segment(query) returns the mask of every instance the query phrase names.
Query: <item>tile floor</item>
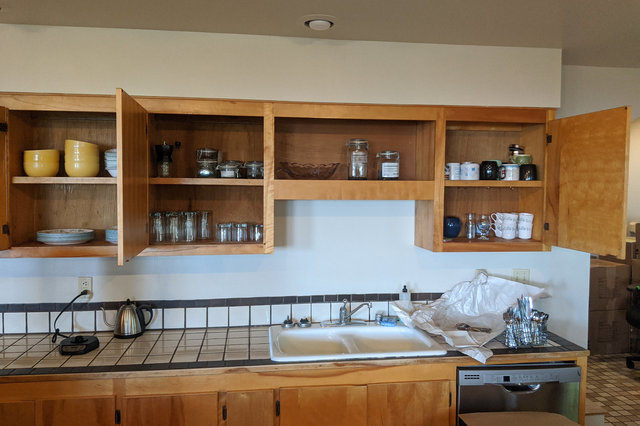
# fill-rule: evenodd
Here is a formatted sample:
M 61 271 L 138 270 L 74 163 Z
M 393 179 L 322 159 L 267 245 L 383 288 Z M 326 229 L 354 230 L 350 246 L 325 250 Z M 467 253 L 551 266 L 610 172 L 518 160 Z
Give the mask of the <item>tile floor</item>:
M 632 370 L 626 367 L 625 359 L 628 354 L 616 354 L 612 355 L 593 355 L 589 357 L 587 383 L 587 398 L 598 403 L 605 409 L 605 424 L 614 425 L 640 425 L 640 362 L 636 362 L 636 367 Z

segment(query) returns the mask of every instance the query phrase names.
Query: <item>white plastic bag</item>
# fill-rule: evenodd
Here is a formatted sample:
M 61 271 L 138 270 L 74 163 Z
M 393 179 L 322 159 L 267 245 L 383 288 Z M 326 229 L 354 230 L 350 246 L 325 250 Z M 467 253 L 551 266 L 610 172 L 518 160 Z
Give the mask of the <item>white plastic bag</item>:
M 534 299 L 550 296 L 545 289 L 480 273 L 474 280 L 461 282 L 457 284 L 435 301 L 427 305 L 414 306 L 411 302 L 397 301 L 392 304 L 402 322 L 409 327 L 416 327 L 435 335 L 443 336 L 446 342 L 453 347 L 480 362 L 484 363 L 494 353 L 489 349 L 482 346 L 504 331 L 503 313 L 511 306 L 515 305 L 518 298 L 524 295 Z M 465 331 L 456 329 L 457 323 L 464 323 L 476 327 L 491 328 L 490 333 Z

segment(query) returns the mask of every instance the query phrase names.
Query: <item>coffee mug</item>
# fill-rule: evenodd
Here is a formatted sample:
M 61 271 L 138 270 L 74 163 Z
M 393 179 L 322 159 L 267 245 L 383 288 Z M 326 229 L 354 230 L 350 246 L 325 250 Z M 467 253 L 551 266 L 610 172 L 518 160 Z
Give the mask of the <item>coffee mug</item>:
M 461 222 L 459 218 L 455 217 L 447 216 L 444 221 L 444 238 L 455 238 L 458 236 L 461 229 Z
M 518 214 L 512 213 L 492 213 L 490 217 L 491 217 L 492 221 L 491 229 L 494 233 L 496 237 L 507 239 L 513 239 L 516 237 L 518 218 Z
M 503 164 L 500 168 L 500 179 L 508 181 L 519 181 L 519 165 L 515 164 Z
M 525 181 L 532 181 L 537 180 L 537 168 L 535 164 L 523 164 L 521 165 L 520 166 L 519 175 L 519 179 Z
M 483 161 L 480 166 L 480 180 L 497 180 L 499 177 L 499 167 L 497 162 L 493 161 Z
M 533 225 L 534 215 L 530 213 L 519 213 L 518 218 L 517 230 L 517 234 L 518 238 L 523 239 L 530 239 L 532 235 L 532 231 Z
M 464 162 L 461 166 L 461 180 L 479 180 L 479 164 L 470 162 Z
M 461 178 L 461 167 L 460 163 L 457 163 L 453 162 L 451 163 L 446 163 L 445 170 L 445 176 L 448 169 L 449 173 L 449 179 L 452 180 L 460 180 Z

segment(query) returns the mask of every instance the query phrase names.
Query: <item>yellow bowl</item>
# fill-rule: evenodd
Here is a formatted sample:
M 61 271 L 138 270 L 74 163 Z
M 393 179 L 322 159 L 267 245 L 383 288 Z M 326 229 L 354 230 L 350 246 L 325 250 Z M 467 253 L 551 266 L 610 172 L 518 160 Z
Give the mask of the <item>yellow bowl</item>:
M 24 170 L 27 176 L 36 177 L 52 177 L 57 175 L 59 168 L 59 161 L 24 161 L 23 164 Z
M 23 157 L 25 162 L 53 162 L 58 163 L 60 156 L 59 151 L 55 149 L 45 149 L 41 150 L 25 150 L 23 153 Z
M 95 161 L 65 161 L 65 170 L 68 176 L 73 177 L 93 177 L 98 175 L 99 171 L 99 163 L 96 159 Z
M 93 153 L 89 153 L 73 154 L 66 153 L 64 159 L 65 157 L 65 162 L 88 161 L 99 161 L 100 158 L 99 155 Z
M 98 151 L 98 145 L 92 143 L 80 141 L 69 139 L 65 140 L 65 152 L 81 150 L 92 150 Z

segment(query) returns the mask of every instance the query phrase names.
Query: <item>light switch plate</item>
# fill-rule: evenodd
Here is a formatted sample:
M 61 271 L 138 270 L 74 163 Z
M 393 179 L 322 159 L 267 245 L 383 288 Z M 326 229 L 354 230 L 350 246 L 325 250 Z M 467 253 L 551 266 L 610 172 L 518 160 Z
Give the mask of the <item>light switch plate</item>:
M 514 268 L 512 271 L 512 279 L 519 282 L 523 283 L 527 283 L 529 281 L 530 277 L 530 269 L 522 268 Z

